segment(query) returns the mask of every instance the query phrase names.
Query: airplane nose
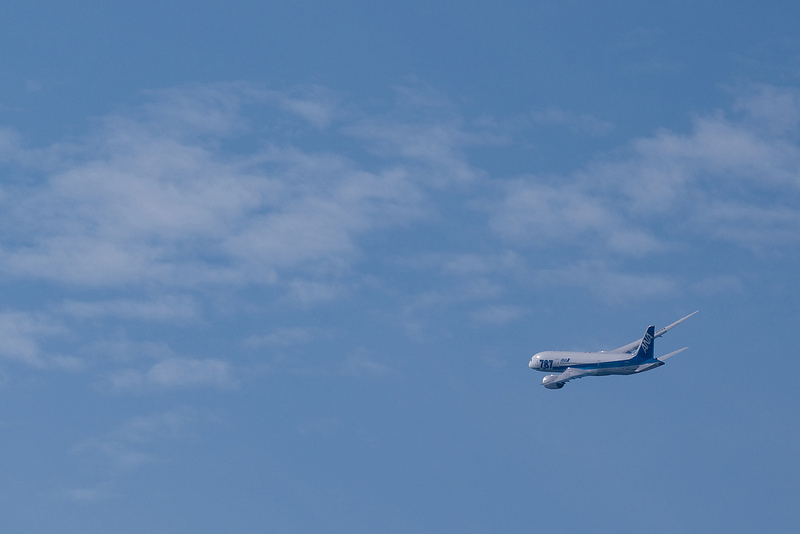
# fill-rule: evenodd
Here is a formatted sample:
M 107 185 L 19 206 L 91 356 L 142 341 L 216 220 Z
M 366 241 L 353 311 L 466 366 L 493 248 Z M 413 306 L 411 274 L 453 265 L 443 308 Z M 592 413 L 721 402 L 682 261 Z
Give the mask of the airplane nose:
M 535 357 L 534 357 L 530 360 L 529 364 L 529 368 L 534 369 L 536 366 L 536 362 L 537 364 Z

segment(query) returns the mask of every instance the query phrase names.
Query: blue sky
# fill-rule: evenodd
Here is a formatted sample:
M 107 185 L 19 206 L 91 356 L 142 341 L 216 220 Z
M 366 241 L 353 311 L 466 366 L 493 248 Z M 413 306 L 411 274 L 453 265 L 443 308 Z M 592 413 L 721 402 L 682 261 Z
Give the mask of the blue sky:
M 149 533 L 194 532 L 601 532 L 796 531 L 800 525 L 796 327 L 800 322 L 800 40 L 795 32 L 800 11 L 793 3 L 668 2 L 664 3 L 504 2 L 175 2 L 3 2 L 0 38 L 0 450 L 2 523 L 16 532 Z M 632 377 L 589 378 L 550 392 L 526 365 L 532 353 L 547 349 L 602 350 L 623 345 L 698 308 L 702 312 L 656 342 L 657 354 L 692 347 L 655 372 Z

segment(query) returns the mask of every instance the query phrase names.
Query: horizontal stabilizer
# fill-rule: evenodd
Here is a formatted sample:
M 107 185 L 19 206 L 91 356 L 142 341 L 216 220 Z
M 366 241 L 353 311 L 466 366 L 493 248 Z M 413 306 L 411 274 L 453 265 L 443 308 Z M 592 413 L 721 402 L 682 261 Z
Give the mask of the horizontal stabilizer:
M 685 347 L 680 349 L 679 349 L 663 356 L 656 358 L 660 361 L 662 361 L 683 351 L 689 348 L 690 347 Z

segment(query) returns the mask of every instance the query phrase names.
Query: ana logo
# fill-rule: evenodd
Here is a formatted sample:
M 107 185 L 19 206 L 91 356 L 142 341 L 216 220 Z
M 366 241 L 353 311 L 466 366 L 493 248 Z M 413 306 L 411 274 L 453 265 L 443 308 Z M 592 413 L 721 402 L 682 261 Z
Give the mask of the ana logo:
M 646 352 L 649 350 L 649 347 L 652 340 L 652 336 L 648 333 L 646 333 L 641 343 L 643 351 Z

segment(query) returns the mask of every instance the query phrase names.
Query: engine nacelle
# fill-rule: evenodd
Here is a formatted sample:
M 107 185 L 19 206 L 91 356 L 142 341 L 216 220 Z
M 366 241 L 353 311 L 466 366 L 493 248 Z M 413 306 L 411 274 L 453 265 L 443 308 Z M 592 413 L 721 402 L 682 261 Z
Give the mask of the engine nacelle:
M 558 376 L 559 375 L 548 375 L 543 378 L 542 383 L 543 386 L 548 389 L 558 389 L 563 388 L 565 384 L 564 382 L 554 383 Z

